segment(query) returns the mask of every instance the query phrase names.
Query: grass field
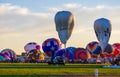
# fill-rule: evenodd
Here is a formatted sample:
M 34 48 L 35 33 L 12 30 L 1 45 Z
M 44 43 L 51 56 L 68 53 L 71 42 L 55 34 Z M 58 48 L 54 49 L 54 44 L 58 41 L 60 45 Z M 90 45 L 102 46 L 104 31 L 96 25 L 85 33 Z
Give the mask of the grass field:
M 103 64 L 66 64 L 65 66 L 61 65 L 60 65 L 57 67 L 56 65 L 52 65 L 37 63 L 38 64 L 34 63 L 0 63 L 0 77 L 2 76 L 7 77 L 26 77 L 24 76 L 29 77 L 55 77 L 62 76 L 60 77 L 66 76 L 71 77 L 75 76 L 86 77 L 94 77 L 95 69 L 98 68 L 99 72 L 99 77 L 120 77 L 120 69 L 106 68 L 101 68 L 105 65 Z

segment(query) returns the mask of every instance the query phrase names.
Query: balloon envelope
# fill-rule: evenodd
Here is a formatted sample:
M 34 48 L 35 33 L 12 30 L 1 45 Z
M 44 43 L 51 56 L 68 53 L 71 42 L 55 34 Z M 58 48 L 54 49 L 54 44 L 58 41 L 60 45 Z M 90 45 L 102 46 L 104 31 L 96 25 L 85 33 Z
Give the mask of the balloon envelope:
M 29 51 L 27 55 L 27 60 L 33 62 L 31 61 L 35 62 L 33 61 L 38 61 L 40 57 L 40 51 L 36 49 L 32 49 L 34 50 Z
M 60 39 L 63 44 L 66 44 L 67 41 L 71 35 L 73 30 L 74 24 L 74 18 L 72 13 L 68 11 L 60 11 L 56 13 L 55 17 L 55 21 L 56 29 L 58 33 Z
M 114 50 L 112 46 L 113 45 L 108 44 L 105 49 L 103 53 L 102 51 L 100 54 L 101 57 L 112 57 L 113 54 L 112 54 Z
M 72 60 L 75 59 L 74 53 L 76 49 L 75 47 L 67 47 L 65 51 L 65 55 L 69 60 L 72 59 Z
M 89 55 L 88 54 L 86 49 L 82 48 L 77 48 L 75 51 L 75 59 L 79 60 L 77 59 L 86 60 L 87 60 Z
M 40 53 L 40 57 L 39 58 L 40 60 L 44 60 L 45 54 L 44 53 Z
M 112 45 L 114 49 L 113 54 L 114 58 L 115 57 L 119 54 L 120 54 L 120 43 L 115 43 Z
M 45 53 L 49 56 L 54 56 L 54 53 L 58 50 L 60 49 L 60 41 L 58 39 L 54 38 L 50 38 L 46 40 L 45 40 L 42 45 L 42 48 Z
M 28 53 L 30 51 L 34 49 L 36 49 L 40 50 L 40 45 L 39 45 L 35 42 L 30 42 L 28 43 L 24 46 L 24 50 Z
M 65 49 L 62 49 L 58 50 L 55 54 L 55 58 L 57 56 L 61 56 L 61 57 L 65 55 Z
M 7 48 L 5 49 L 4 49 L 0 52 L 3 54 L 7 55 L 11 60 L 16 59 L 16 53 L 12 50 Z
M 0 53 L 0 61 L 3 61 L 10 60 L 9 56 L 5 55 L 7 54 Z
M 94 41 L 91 42 L 87 44 L 89 45 L 86 46 L 86 50 L 90 53 L 92 57 L 96 57 L 100 54 L 101 50 L 101 48 L 98 42 Z
M 105 18 L 99 18 L 101 19 L 97 19 L 94 23 L 94 30 L 97 38 L 100 43 L 100 45 L 102 49 L 103 53 L 108 43 L 111 33 L 111 24 L 109 20 Z
M 56 52 L 55 57 L 58 56 L 65 57 L 69 60 L 71 60 L 75 59 L 74 53 L 76 49 L 75 47 L 68 47 L 65 49 L 61 49 Z

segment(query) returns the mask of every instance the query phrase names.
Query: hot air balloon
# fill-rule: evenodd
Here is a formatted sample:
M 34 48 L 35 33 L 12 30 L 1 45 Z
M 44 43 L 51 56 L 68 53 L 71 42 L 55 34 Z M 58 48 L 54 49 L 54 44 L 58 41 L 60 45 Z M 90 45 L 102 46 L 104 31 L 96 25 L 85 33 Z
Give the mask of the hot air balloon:
M 42 60 L 44 60 L 45 54 L 42 52 L 41 51 L 39 59 Z
M 94 41 L 93 41 L 89 43 L 88 43 L 86 47 L 86 49 L 91 55 L 92 56 L 90 57 L 97 58 L 101 51 L 101 48 L 98 42 Z
M 112 57 L 113 54 L 112 54 L 114 50 L 112 46 L 113 45 L 108 44 L 105 49 L 104 52 L 101 52 L 100 55 L 102 58 L 107 57 Z
M 60 41 L 58 39 L 54 38 L 50 38 L 46 40 L 45 40 L 42 45 L 42 48 L 45 53 L 50 57 L 51 57 L 51 61 L 52 63 L 54 58 L 55 52 L 56 52 L 60 49 L 61 45 L 60 47 Z
M 75 58 L 74 53 L 76 49 L 75 47 L 67 47 L 65 52 L 65 56 L 69 59 L 67 60 L 74 60 Z
M 102 51 L 103 53 L 105 49 L 108 44 L 109 39 L 111 34 L 111 24 L 109 20 L 105 18 L 99 18 L 101 19 L 97 19 L 94 23 L 94 30 L 97 38 L 100 43 L 100 44 Z
M 120 54 L 120 43 L 115 43 L 112 45 L 114 50 L 113 53 L 113 57 L 115 57 Z
M 60 11 L 56 13 L 55 18 L 56 31 L 58 32 L 59 37 L 61 41 L 65 46 L 66 49 L 66 43 L 67 41 L 70 37 L 72 33 L 74 25 L 74 17 L 72 13 L 68 11 Z
M 40 51 L 36 49 L 34 49 L 30 51 L 27 53 L 27 60 L 30 62 L 37 62 L 39 60 L 40 56 Z
M 6 48 L 7 49 L 3 49 L 1 52 L 1 53 L 6 55 L 10 58 L 11 62 L 14 62 L 12 61 L 16 59 L 16 54 L 13 50 Z
M 5 55 L 7 54 L 0 53 L 0 61 L 3 61 L 10 60 L 9 56 Z
M 58 56 L 59 56 L 63 57 L 65 54 L 65 49 L 61 49 L 59 50 L 55 53 L 55 57 Z
M 55 54 L 55 58 L 57 56 L 63 57 L 70 61 L 74 60 L 75 58 L 74 53 L 76 49 L 77 48 L 70 46 L 72 47 L 67 47 L 66 49 L 62 49 L 58 50 Z
M 34 49 L 36 49 L 40 50 L 40 45 L 35 42 L 30 42 L 28 43 L 24 46 L 24 50 L 28 53 L 30 51 Z
M 86 49 L 82 48 L 77 48 L 75 51 L 75 59 L 77 60 L 81 59 L 79 60 L 87 61 L 88 57 L 89 56 L 87 52 L 88 52 Z

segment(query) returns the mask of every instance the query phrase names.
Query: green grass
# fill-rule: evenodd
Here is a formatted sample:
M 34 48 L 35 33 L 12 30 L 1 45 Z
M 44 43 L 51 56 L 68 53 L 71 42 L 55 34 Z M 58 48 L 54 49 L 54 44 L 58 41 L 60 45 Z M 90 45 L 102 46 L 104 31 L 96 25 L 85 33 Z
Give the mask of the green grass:
M 98 68 L 99 72 L 100 77 L 101 76 L 105 76 L 103 77 L 110 75 L 114 76 L 118 76 L 119 77 L 120 75 L 120 69 L 106 68 L 101 68 L 105 65 L 101 64 L 66 64 L 65 66 L 59 65 L 57 68 L 56 65 L 41 64 L 39 63 L 35 64 L 37 63 L 0 63 L 0 77 L 2 76 L 7 77 L 23 77 L 27 76 L 32 77 L 30 76 L 35 77 L 47 77 L 47 76 L 51 77 L 49 76 L 53 77 L 57 75 L 58 77 L 58 75 L 62 77 L 64 75 L 74 75 L 89 76 L 94 76 L 95 69 Z

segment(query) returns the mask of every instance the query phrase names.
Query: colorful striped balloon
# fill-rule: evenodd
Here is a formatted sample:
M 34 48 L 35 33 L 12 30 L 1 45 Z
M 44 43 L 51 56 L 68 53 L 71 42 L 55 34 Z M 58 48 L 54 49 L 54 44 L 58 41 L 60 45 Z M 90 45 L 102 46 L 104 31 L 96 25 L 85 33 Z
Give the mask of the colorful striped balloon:
M 3 61 L 10 60 L 9 56 L 5 55 L 7 54 L 0 53 L 0 61 Z
M 93 41 L 89 43 L 88 43 L 86 47 L 86 50 L 89 51 L 92 57 L 96 57 L 100 54 L 101 50 L 101 48 L 98 42 L 94 41 Z
M 18 58 L 16 57 L 16 53 L 12 50 L 7 48 L 5 49 L 4 49 L 0 52 L 3 54 L 7 55 L 10 59 L 11 60 Z
M 87 60 L 89 55 L 88 55 L 87 51 L 88 52 L 86 49 L 82 48 L 77 48 L 75 51 L 75 59 L 77 60 L 81 59 L 82 60 Z
M 34 50 L 29 51 L 27 55 L 27 60 L 31 62 L 33 61 L 34 62 L 39 60 L 40 55 L 40 51 L 36 49 L 32 49 Z

